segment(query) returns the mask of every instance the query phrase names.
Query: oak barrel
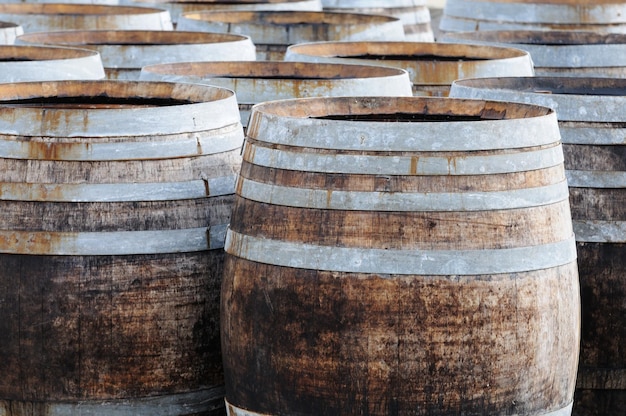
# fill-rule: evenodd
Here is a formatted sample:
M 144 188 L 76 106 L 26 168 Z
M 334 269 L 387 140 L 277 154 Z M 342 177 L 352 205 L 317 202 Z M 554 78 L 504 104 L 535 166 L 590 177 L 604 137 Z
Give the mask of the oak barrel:
M 582 338 L 574 414 L 580 416 L 620 416 L 624 414 L 626 399 L 626 352 L 623 347 L 626 339 L 626 147 L 624 143 L 626 115 L 626 79 L 561 77 L 533 77 L 472 80 L 454 82 L 451 94 L 456 97 L 492 99 L 531 103 L 556 109 L 564 148 L 566 173 L 568 177 L 574 229 L 577 243 L 582 305 Z
M 463 0 L 446 0 L 444 11 L 440 24 L 440 29 L 445 32 L 466 31 L 501 30 L 571 30 L 590 31 L 600 33 L 626 33 L 626 3 L 622 0 Z
M 132 0 L 132 3 L 139 5 L 145 5 L 164 8 L 170 12 L 173 21 L 176 25 L 181 16 L 186 13 L 209 11 L 262 11 L 266 10 L 273 11 L 322 11 L 322 7 L 321 0 Z
M 518 49 L 494 46 L 425 42 L 399 42 L 379 41 L 349 42 L 315 42 L 295 44 L 288 47 L 285 57 L 287 61 L 327 62 L 378 65 L 402 68 L 408 71 L 412 82 L 414 95 L 427 96 L 447 96 L 452 82 L 457 79 L 464 78 L 503 76 L 534 76 L 533 64 L 529 53 Z
M 82 4 L 61 3 L 0 3 L 0 20 L 17 22 L 22 26 L 24 33 L 33 32 L 67 30 L 88 30 L 96 28 L 102 30 L 172 30 L 173 26 L 170 14 L 167 10 L 156 8 L 119 5 Z
M 191 84 L 119 81 L 63 81 L 0 84 L 0 206 L 3 212 L 0 222 L 0 408 L 0 415 L 195 415 L 224 414 L 224 385 L 219 336 L 219 295 L 226 225 L 229 221 L 243 134 L 234 93 L 221 88 Z
M 98 30 L 74 31 L 65 31 L 28 33 L 18 37 L 17 44 L 43 44 L 72 46 L 91 49 L 99 52 L 108 79 L 131 80 L 139 80 L 142 67 L 153 64 L 177 62 L 256 60 L 255 46 L 249 37 L 240 34 L 212 33 L 185 31 L 120 30 L 114 31 Z
M 431 25 L 431 20 L 430 9 L 427 7 L 426 0 L 322 0 L 323 10 L 339 12 L 376 14 L 397 17 L 402 21 L 406 39 L 410 41 L 425 42 L 430 42 L 434 41 L 434 34 Z
M 626 77 L 626 34 L 607 34 L 591 32 L 577 31 L 536 30 L 532 31 L 518 30 L 494 30 L 492 31 L 457 32 L 446 33 L 442 38 L 443 42 L 482 44 L 518 48 L 529 52 L 533 61 L 535 71 L 535 75 L 544 77 L 557 76 L 603 77 L 612 78 Z
M 321 41 L 361 41 L 374 40 L 401 41 L 405 40 L 404 30 L 401 21 L 395 17 L 352 13 L 340 13 L 305 11 L 200 11 L 181 15 L 178 20 L 177 30 L 186 30 L 237 33 L 250 36 L 256 47 L 258 60 L 283 60 L 287 47 L 297 43 Z
M 79 48 L 30 45 L 16 45 L 0 45 L 0 82 L 52 81 L 57 80 L 96 80 L 105 78 L 105 73 L 100 54 L 96 51 Z
M 544 107 L 495 102 L 416 97 L 336 97 L 277 101 L 255 105 L 249 124 L 230 226 L 227 233 L 221 305 L 221 330 L 226 386 L 227 409 L 230 415 L 559 415 L 571 414 L 578 354 L 580 302 L 575 248 L 558 126 L 554 112 Z
M 253 105 L 263 102 L 284 99 L 323 96 L 412 96 L 412 88 L 408 73 L 401 69 L 367 65 L 318 64 L 305 62 L 295 62 L 258 61 L 254 62 L 211 62 L 160 64 L 147 66 L 142 69 L 140 79 L 149 80 L 184 82 L 192 82 L 218 86 L 235 91 L 241 115 L 242 123 L 246 129 Z

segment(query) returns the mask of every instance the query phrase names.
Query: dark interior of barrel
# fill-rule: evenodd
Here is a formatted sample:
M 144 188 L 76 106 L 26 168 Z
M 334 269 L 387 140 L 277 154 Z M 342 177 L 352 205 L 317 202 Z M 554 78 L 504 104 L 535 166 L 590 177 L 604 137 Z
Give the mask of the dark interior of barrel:
M 191 101 L 168 98 L 150 97 L 115 97 L 100 95 L 102 96 L 82 96 L 62 97 L 58 96 L 48 97 L 39 97 L 11 100 L 0 101 L 0 106 L 9 107 L 39 107 L 52 108 L 75 109 L 119 108 L 140 107 L 160 107 L 182 105 L 193 103 Z

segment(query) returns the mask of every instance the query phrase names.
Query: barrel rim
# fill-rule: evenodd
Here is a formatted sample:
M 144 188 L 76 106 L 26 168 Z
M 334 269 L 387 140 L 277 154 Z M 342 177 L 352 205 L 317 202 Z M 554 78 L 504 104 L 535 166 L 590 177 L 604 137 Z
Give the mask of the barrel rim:
M 579 46 L 609 45 L 614 44 L 626 44 L 626 34 L 622 33 L 600 33 L 592 31 L 582 30 L 577 31 L 529 29 L 523 30 L 501 29 L 497 30 L 492 29 L 488 30 L 474 31 L 451 32 L 445 33 L 442 37 L 445 43 L 454 40 L 460 40 L 492 42 L 502 44 L 533 45 L 541 46 L 544 45 L 554 47 Z
M 0 84 L 0 105 L 4 101 L 32 98 L 69 97 L 92 97 L 96 94 L 107 94 L 106 97 L 128 98 L 128 96 L 118 95 L 109 95 L 113 92 L 117 92 L 117 87 L 126 87 L 128 91 L 151 95 L 140 96 L 144 98 L 167 98 L 191 101 L 190 104 L 201 103 L 218 99 L 226 99 L 235 96 L 234 91 L 221 87 L 200 84 L 176 83 L 153 81 L 121 80 L 60 80 L 58 81 L 46 81 L 22 82 L 7 84 Z M 96 111 L 106 111 L 110 109 L 99 109 Z M 162 89 L 166 91 L 155 94 Z M 13 94 L 8 96 L 2 93 Z M 150 84 L 155 88 L 149 88 Z
M 386 15 L 380 15 L 367 13 L 345 12 L 339 12 L 324 10 L 319 11 L 307 10 L 298 11 L 280 10 L 218 10 L 213 11 L 211 10 L 203 10 L 183 12 L 179 17 L 180 20 L 185 19 L 213 22 L 214 23 L 237 23 L 263 26 L 264 25 L 271 25 L 275 26 L 284 25 L 322 25 L 326 24 L 331 25 L 348 25 L 363 24 L 392 23 L 402 21 L 397 17 Z M 330 18 L 327 22 L 326 18 Z
M 81 80 L 77 81 L 59 81 L 25 82 L 0 84 L 0 112 L 7 117 L 0 117 L 0 129 L 3 135 L 58 137 L 84 141 L 102 137 L 120 137 L 173 134 L 183 133 L 188 134 L 218 130 L 226 127 L 241 126 L 240 116 L 234 91 L 226 88 L 202 84 L 153 81 L 115 80 Z M 58 98 L 62 99 L 85 98 L 88 104 L 100 99 L 112 98 L 124 100 L 143 100 L 147 103 L 152 99 L 165 99 L 167 103 L 148 106 L 140 106 L 105 108 L 100 107 L 76 109 L 76 104 L 70 107 L 54 105 L 20 106 L 9 106 L 6 102 L 12 100 L 23 100 L 42 98 Z M 173 117 L 178 123 L 171 123 Z M 212 113 L 212 117 L 205 116 Z
M 425 97 L 421 96 L 403 97 L 342 96 L 340 97 L 312 97 L 287 99 L 255 104 L 252 109 L 253 113 L 272 116 L 276 116 L 287 119 L 298 119 L 319 120 L 323 117 L 346 114 L 328 111 L 332 105 L 342 105 L 354 112 L 347 115 L 362 114 L 376 114 L 376 112 L 362 113 L 353 113 L 358 109 L 365 111 L 374 108 L 387 108 L 394 110 L 399 101 L 404 101 L 417 107 L 421 107 L 426 111 L 432 110 L 434 104 L 465 104 L 460 107 L 470 112 L 469 103 L 484 110 L 486 104 L 494 105 L 517 106 L 525 112 L 523 117 L 507 118 L 511 114 L 506 112 L 501 120 L 524 119 L 538 117 L 552 116 L 555 112 L 552 108 L 533 104 L 517 103 L 512 102 L 508 103 L 496 100 L 489 100 L 458 98 Z M 318 116 L 313 115 L 311 111 L 316 104 L 326 111 Z M 478 121 L 454 121 L 461 124 L 475 123 Z M 362 123 L 380 124 L 386 122 L 364 121 Z M 339 120 L 324 119 L 323 123 L 331 123 Z M 485 118 L 484 121 L 499 121 L 500 119 Z M 277 110 L 283 110 L 280 114 Z
M 307 55 L 306 51 L 312 49 L 336 48 L 335 50 L 347 51 L 348 55 L 342 55 L 341 57 L 350 58 L 350 53 L 355 53 L 355 48 L 365 46 L 366 52 L 388 56 L 399 55 L 407 56 L 415 53 L 415 56 L 427 54 L 435 55 L 438 52 L 444 52 L 454 50 L 459 48 L 468 52 L 475 52 L 467 58 L 493 60 L 526 57 L 530 56 L 529 52 L 518 48 L 501 46 L 457 43 L 427 42 L 403 41 L 321 41 L 319 42 L 305 42 L 287 46 L 287 54 L 298 55 Z M 314 56 L 332 57 L 337 55 L 330 54 L 328 51 L 323 55 L 309 55 Z M 359 55 L 364 52 L 358 51 Z M 396 48 L 398 51 L 391 51 Z
M 72 14 L 82 16 L 101 16 L 143 14 L 169 14 L 169 12 L 161 8 L 140 6 L 122 5 L 90 4 L 72 3 L 4 3 L 0 4 L 0 14 L 6 15 L 10 14 L 21 15 L 43 15 L 47 16 L 64 15 Z
M 17 42 L 69 45 L 116 45 L 141 46 L 148 47 L 154 45 L 204 44 L 209 43 L 245 41 L 251 40 L 250 36 L 240 34 L 215 32 L 191 31 L 147 30 L 127 29 L 129 30 L 69 30 L 28 32 L 17 37 Z M 135 40 L 133 43 L 125 40 Z
M 195 77 L 200 79 L 220 77 L 229 78 L 257 78 L 261 79 L 270 77 L 274 79 L 297 79 L 301 80 L 312 79 L 307 74 L 336 70 L 328 77 L 318 75 L 315 79 L 326 79 L 330 80 L 360 78 L 368 78 L 394 76 L 403 76 L 409 73 L 405 69 L 364 64 L 317 63 L 293 61 L 207 61 L 203 62 L 185 62 L 163 63 L 144 66 L 141 71 L 164 75 L 177 75 Z M 216 72 L 198 74 L 193 72 L 214 68 Z M 367 72 L 358 73 L 359 69 Z M 344 77 L 343 72 L 349 74 Z M 176 70 L 185 71 L 181 73 Z
M 502 77 L 480 78 L 457 80 L 452 83 L 450 97 L 471 97 L 475 99 L 482 99 L 486 93 L 498 91 L 503 95 L 495 99 L 516 102 L 522 101 L 556 109 L 558 121 L 609 122 L 624 122 L 626 115 L 624 108 L 625 99 L 622 91 L 626 91 L 626 79 L 621 78 L 560 76 L 536 76 L 532 77 Z M 559 94 L 555 89 L 571 89 L 570 93 Z M 583 87 L 590 90 L 591 94 L 584 94 L 579 90 Z
M 476 86 L 479 84 L 495 89 L 514 90 L 511 86 L 519 85 L 528 88 L 535 87 L 544 88 L 548 88 L 552 85 L 560 89 L 574 88 L 577 90 L 584 87 L 592 89 L 592 94 L 582 94 L 568 93 L 568 96 L 578 96 L 582 97 L 596 95 L 606 95 L 598 93 L 604 90 L 616 87 L 626 89 L 626 79 L 622 78 L 588 77 L 564 76 L 535 76 L 531 77 L 496 77 L 474 78 L 455 80 L 453 84 L 469 87 Z M 619 94 L 615 93 L 607 96 L 623 96 L 626 94 Z M 555 92 L 550 92 L 551 96 Z
M 60 60 L 81 58 L 99 56 L 99 52 L 91 49 L 72 46 L 60 45 L 34 45 L 11 44 L 7 45 L 0 45 L 0 64 L 6 52 L 8 57 L 20 56 L 24 61 L 28 60 L 33 61 L 56 60 Z M 38 59 L 37 52 L 41 52 L 53 54 L 59 54 L 56 56 L 44 56 L 40 59 Z M 15 54 L 19 51 L 19 55 Z

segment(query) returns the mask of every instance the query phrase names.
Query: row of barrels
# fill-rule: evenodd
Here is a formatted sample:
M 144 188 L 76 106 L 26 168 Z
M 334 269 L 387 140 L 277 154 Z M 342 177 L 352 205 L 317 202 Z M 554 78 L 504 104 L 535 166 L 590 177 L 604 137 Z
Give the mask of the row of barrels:
M 2 204 L 5 210 L 1 315 L 6 341 L 0 357 L 6 379 L 0 387 L 0 414 L 223 414 L 240 415 L 334 414 L 427 415 L 470 414 L 566 415 L 623 414 L 623 359 L 621 349 L 624 317 L 621 255 L 623 166 L 620 101 L 626 86 L 614 79 L 528 77 L 534 70 L 529 52 L 497 46 L 395 41 L 373 42 L 352 41 L 294 45 L 285 51 L 285 62 L 255 62 L 251 55 L 241 61 L 222 57 L 186 62 L 138 66 L 134 75 L 145 81 L 41 81 L 0 84 L 0 140 L 4 142 Z M 123 39 L 109 31 L 109 42 L 83 38 L 83 44 L 102 43 L 98 55 Z M 579 394 L 590 396 L 588 410 L 571 403 L 577 377 Z M 58 43 L 69 33 L 31 34 L 37 43 L 54 34 Z M 580 356 L 580 287 L 582 291 L 582 348 Z M 609 389 L 612 396 L 595 395 Z

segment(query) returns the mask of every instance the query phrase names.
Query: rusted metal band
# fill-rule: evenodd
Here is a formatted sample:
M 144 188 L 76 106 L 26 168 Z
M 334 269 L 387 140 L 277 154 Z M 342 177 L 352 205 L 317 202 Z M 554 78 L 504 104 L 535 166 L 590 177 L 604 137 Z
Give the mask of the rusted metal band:
M 488 20 L 502 22 L 517 22 L 563 24 L 614 23 L 621 23 L 626 22 L 626 5 L 617 3 L 613 4 L 604 3 L 600 4 L 545 4 L 528 3 L 492 2 L 457 0 L 447 0 L 444 13 L 449 16 L 460 17 L 470 17 L 477 20 Z
M 238 149 L 243 145 L 244 135 L 240 122 L 227 127 L 213 131 L 197 133 L 188 138 L 183 139 L 159 140 L 136 142 L 131 139 L 122 142 L 114 141 L 92 141 L 88 143 L 76 141 L 67 141 L 41 142 L 16 140 L 12 137 L 7 138 L 0 136 L 0 157 L 15 159 L 98 161 L 142 160 L 158 159 L 218 154 L 224 152 Z
M 214 226 L 189 229 L 170 230 L 105 232 L 41 232 L 0 230 L 0 253 L 35 255 L 73 255 L 77 256 L 159 254 L 203 251 L 223 248 L 227 224 L 219 224 Z
M 326 246 L 269 239 L 240 234 L 229 229 L 226 236 L 225 249 L 227 253 L 255 262 L 302 269 L 362 273 L 401 275 L 474 275 L 524 272 L 561 266 L 576 261 L 576 249 L 574 237 L 554 243 L 527 247 L 519 247 L 506 249 L 468 250 L 395 250 Z
M 319 209 L 378 211 L 476 211 L 524 208 L 547 205 L 569 199 L 569 190 L 566 181 L 542 187 L 490 192 L 435 193 L 431 192 L 418 193 L 400 192 L 366 192 L 294 188 L 256 182 L 240 177 L 238 194 L 244 198 L 260 202 L 285 206 Z
M 83 400 L 72 403 L 42 401 L 37 403 L 16 401 L 0 400 L 0 415 L 11 414 L 17 409 L 42 409 L 40 413 L 49 416 L 70 416 L 79 415 L 102 416 L 164 416 L 188 414 L 202 414 L 213 410 L 224 395 L 224 387 L 217 387 L 193 392 L 158 396 L 154 397 L 141 397 L 130 399 L 100 400 Z
M 573 227 L 577 242 L 602 243 L 626 243 L 626 221 L 613 221 L 591 220 L 573 220 Z
M 564 162 L 563 154 L 561 146 L 554 146 L 537 151 L 473 156 L 469 153 L 459 157 L 429 156 L 418 157 L 404 156 L 386 156 L 308 153 L 274 149 L 256 145 L 252 142 L 248 142 L 248 146 L 253 146 L 248 162 L 253 164 L 272 168 L 313 172 L 357 174 L 408 175 L 477 175 L 494 174 L 529 171 L 556 166 Z
M 570 187 L 583 188 L 611 188 L 613 189 L 626 188 L 626 171 L 592 171 L 570 170 L 566 170 L 566 175 Z
M 255 412 L 238 407 L 231 404 L 226 400 L 226 406 L 227 416 L 272 416 L 271 414 Z M 534 415 L 539 416 L 570 416 L 572 411 L 573 406 L 573 402 L 569 404 L 569 405 L 555 411 L 550 411 L 542 413 L 533 413 Z
M 560 142 L 560 133 L 555 113 L 531 118 L 502 120 L 490 120 L 466 122 L 462 121 L 451 123 L 418 123 L 393 123 L 393 129 L 388 122 L 361 122 L 313 119 L 309 118 L 290 118 L 262 113 L 250 120 L 255 124 L 249 126 L 248 137 L 265 142 L 285 145 L 326 149 L 366 151 L 406 151 L 413 152 L 417 149 L 424 152 L 499 150 L 549 145 Z
M 222 129 L 240 123 L 240 117 L 235 94 L 231 91 L 229 95 L 218 100 L 180 105 L 175 105 L 128 109 L 113 109 L 78 110 L 58 108 L 18 107 L 0 106 L 0 132 L 6 135 L 73 138 L 98 137 L 125 137 L 154 135 L 158 137 L 165 134 L 190 134 Z
M 70 184 L 5 183 L 0 183 L 0 200 L 25 201 L 65 202 L 123 202 L 146 201 L 160 201 L 190 199 L 227 195 L 235 192 L 236 175 L 183 182 L 133 183 Z

